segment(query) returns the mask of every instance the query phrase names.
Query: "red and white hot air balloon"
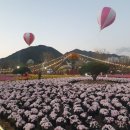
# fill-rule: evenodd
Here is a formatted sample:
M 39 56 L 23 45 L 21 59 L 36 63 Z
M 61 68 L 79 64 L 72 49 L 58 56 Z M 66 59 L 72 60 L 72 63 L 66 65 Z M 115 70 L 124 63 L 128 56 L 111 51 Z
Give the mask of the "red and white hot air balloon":
M 30 46 L 33 42 L 35 38 L 34 34 L 32 33 L 25 33 L 23 36 L 24 39 L 26 43 Z
M 100 28 L 101 30 L 110 25 L 114 22 L 116 17 L 116 13 L 112 8 L 108 7 L 104 7 L 101 11 L 101 12 L 98 18 L 98 22 L 100 26 Z

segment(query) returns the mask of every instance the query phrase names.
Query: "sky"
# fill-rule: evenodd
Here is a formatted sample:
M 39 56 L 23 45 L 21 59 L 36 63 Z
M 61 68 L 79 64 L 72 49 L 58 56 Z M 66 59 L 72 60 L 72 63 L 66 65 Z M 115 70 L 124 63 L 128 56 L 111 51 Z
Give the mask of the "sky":
M 62 53 L 64 53 L 78 48 L 79 49 L 89 51 L 101 50 L 105 50 L 110 53 L 115 53 L 120 55 L 124 54 L 130 56 L 130 13 L 129 15 L 130 9 L 130 1 L 128 0 L 122 1 L 124 0 L 64 0 L 0 0 L 0 59 L 22 49 L 29 47 L 25 42 L 23 38 L 23 34 L 27 32 L 31 32 L 35 35 L 35 39 L 31 46 L 43 45 L 50 46 L 56 49 Z M 116 12 L 116 18 L 113 24 L 112 24 L 101 31 L 97 20 L 98 15 L 102 8 L 107 6 L 113 8 Z

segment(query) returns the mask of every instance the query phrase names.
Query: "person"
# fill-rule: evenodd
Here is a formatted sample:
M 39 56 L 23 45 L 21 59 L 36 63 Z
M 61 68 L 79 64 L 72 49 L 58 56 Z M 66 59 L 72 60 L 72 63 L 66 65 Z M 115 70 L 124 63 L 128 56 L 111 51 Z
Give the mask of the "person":
M 26 81 L 27 79 L 28 81 L 28 73 L 27 71 L 24 75 Z
M 38 79 L 41 79 L 42 74 L 40 70 L 38 73 Z

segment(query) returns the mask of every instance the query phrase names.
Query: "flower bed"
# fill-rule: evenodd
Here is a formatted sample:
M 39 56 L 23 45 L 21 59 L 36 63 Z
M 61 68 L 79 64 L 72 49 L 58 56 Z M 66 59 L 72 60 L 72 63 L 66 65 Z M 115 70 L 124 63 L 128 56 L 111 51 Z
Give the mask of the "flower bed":
M 4 82 L 0 82 L 0 118 L 7 120 L 14 128 L 16 130 L 129 130 L 130 126 L 130 79 L 102 78 L 97 79 L 104 80 L 110 80 L 117 82 L 119 83 L 107 84 L 109 83 L 103 84 L 87 84 L 77 83 L 74 81 L 79 81 L 89 79 L 85 77 L 78 77 L 76 78 L 60 78 L 48 79 L 21 81 Z
M 8 81 L 15 80 L 15 78 L 16 76 L 12 74 L 0 74 L 0 81 Z
M 115 74 L 111 75 L 108 75 L 108 77 L 121 78 L 130 78 L 130 74 Z

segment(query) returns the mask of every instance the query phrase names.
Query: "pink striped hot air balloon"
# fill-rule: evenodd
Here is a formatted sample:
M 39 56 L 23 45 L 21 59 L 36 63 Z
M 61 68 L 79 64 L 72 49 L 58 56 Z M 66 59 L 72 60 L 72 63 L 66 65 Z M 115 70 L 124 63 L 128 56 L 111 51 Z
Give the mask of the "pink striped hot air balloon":
M 104 7 L 101 11 L 101 12 L 98 18 L 98 22 L 100 26 L 100 28 L 101 30 L 110 25 L 113 23 L 116 17 L 116 13 L 112 8 L 108 7 Z
M 33 42 L 35 38 L 34 34 L 32 33 L 24 33 L 23 37 L 26 43 L 30 46 Z

